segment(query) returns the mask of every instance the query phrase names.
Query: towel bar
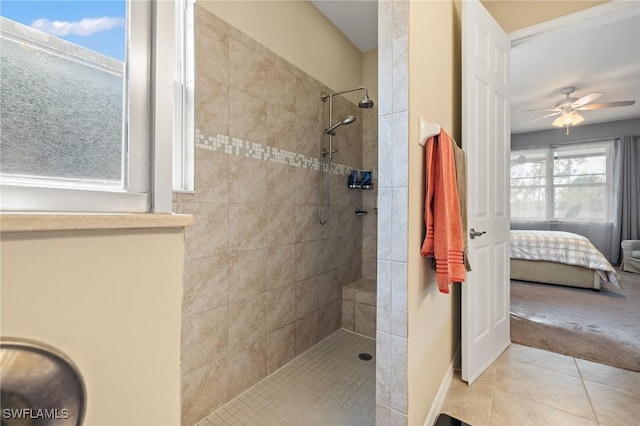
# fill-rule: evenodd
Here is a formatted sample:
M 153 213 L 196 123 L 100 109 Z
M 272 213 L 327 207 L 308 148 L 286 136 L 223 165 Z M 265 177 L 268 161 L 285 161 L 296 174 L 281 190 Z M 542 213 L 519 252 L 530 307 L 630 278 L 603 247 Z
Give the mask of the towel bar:
M 434 123 L 430 123 L 425 120 L 420 116 L 419 123 L 419 145 L 424 146 L 429 138 L 436 135 L 440 134 L 441 128 L 440 124 Z

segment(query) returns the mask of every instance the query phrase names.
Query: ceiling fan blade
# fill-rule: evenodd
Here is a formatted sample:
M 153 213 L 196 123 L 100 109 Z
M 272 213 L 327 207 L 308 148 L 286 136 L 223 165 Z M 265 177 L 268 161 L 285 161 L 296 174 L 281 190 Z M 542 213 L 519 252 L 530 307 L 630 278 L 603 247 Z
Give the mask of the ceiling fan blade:
M 581 110 L 594 110 L 608 108 L 627 106 L 634 105 L 636 101 L 621 101 L 617 102 L 609 102 L 605 103 L 593 104 L 584 105 L 574 109 Z
M 572 103 L 572 107 L 574 108 L 582 106 L 598 98 L 604 94 L 600 92 L 595 92 L 578 99 L 578 100 Z
M 551 108 L 549 109 L 532 109 L 524 110 L 525 112 L 528 111 L 551 111 L 560 112 L 561 110 L 557 108 Z
M 562 112 L 556 112 L 549 114 L 527 121 L 521 124 L 526 124 L 540 120 L 546 118 L 557 115 L 558 115 Z

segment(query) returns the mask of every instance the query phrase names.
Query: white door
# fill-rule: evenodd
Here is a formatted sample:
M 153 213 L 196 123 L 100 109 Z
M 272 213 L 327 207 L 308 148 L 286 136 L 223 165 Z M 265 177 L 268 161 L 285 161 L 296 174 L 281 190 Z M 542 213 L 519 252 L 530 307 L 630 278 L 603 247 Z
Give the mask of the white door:
M 467 155 L 468 167 L 467 187 L 468 207 L 468 229 L 484 233 L 469 240 L 469 259 L 473 270 L 467 274 L 467 282 L 462 285 L 462 378 L 470 384 L 510 345 L 509 288 L 509 194 L 508 190 L 510 135 L 510 103 L 509 99 L 510 39 L 484 8 L 478 0 L 466 0 L 462 2 L 463 12 L 462 43 L 462 143 Z

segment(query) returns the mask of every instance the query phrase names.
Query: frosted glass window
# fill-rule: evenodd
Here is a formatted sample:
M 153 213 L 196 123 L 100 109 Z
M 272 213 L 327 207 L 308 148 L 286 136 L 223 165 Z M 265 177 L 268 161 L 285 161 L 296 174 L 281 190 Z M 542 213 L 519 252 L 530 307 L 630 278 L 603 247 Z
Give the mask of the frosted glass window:
M 0 146 L 0 209 L 5 211 L 108 212 L 171 212 L 172 163 L 181 165 L 178 181 L 181 189 L 192 190 L 193 183 L 193 77 L 193 1 L 122 0 L 92 1 L 23 1 L 3 0 L 0 10 L 1 133 Z
M 0 169 L 4 179 L 22 179 L 40 182 L 62 182 L 67 186 L 126 189 L 127 138 L 126 133 L 125 57 L 127 9 L 126 0 L 101 2 L 15 2 L 3 2 L 0 37 L 1 156 Z

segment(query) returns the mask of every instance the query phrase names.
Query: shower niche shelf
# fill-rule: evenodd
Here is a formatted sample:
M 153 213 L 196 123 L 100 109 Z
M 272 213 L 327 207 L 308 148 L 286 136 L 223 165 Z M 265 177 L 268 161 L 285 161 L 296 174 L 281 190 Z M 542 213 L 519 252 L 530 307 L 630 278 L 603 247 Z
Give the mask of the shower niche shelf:
M 373 176 L 371 170 L 360 170 L 354 169 L 349 173 L 347 180 L 348 188 L 353 189 L 373 189 Z
M 370 190 L 374 188 L 374 185 L 372 184 L 363 185 L 361 184 L 348 184 L 348 188 L 351 189 L 355 189 Z

